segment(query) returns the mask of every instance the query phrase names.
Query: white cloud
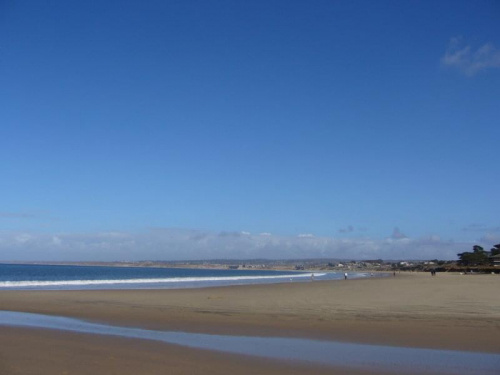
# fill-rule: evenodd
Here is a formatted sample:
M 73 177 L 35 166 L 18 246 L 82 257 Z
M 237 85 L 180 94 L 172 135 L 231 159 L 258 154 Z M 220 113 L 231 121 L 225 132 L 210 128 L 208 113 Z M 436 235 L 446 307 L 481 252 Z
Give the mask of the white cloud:
M 407 239 L 408 237 L 403 233 L 402 233 L 398 227 L 395 227 L 391 236 L 391 239 L 400 240 Z
M 166 228 L 157 228 L 137 233 L 122 232 L 76 233 L 22 233 L 0 232 L 0 260 L 85 260 L 108 261 L 133 260 L 184 260 L 225 258 L 238 259 L 264 258 L 271 259 L 312 258 L 383 259 L 456 259 L 456 254 L 471 248 L 473 243 L 459 243 L 442 241 L 438 236 L 413 239 L 399 235 L 383 239 L 357 238 L 341 238 L 301 236 L 278 236 L 267 233 L 254 235 L 248 234 L 243 235 L 239 232 L 215 232 Z
M 15 242 L 18 243 L 24 244 L 31 240 L 32 236 L 31 235 L 26 233 L 23 233 L 16 236 L 15 237 Z
M 472 76 L 481 71 L 491 68 L 500 68 L 500 51 L 492 43 L 487 43 L 475 50 L 469 45 L 464 44 L 461 38 L 452 38 L 444 55 L 441 60 L 441 63 L 446 66 L 455 68 L 457 69 L 466 75 Z
M 57 236 L 53 236 L 52 239 L 52 243 L 56 246 L 60 246 L 62 244 L 62 240 Z
M 314 235 L 312 234 L 299 234 L 298 237 L 301 238 L 314 238 Z

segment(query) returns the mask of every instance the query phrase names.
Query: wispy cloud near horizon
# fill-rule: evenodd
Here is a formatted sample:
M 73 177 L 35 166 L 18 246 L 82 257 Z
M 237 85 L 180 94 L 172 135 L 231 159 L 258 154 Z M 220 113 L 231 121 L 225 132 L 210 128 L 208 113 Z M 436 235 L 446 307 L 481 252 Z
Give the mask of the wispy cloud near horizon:
M 439 236 L 412 238 L 391 235 L 383 239 L 357 238 L 341 238 L 310 236 L 286 236 L 254 234 L 239 232 L 214 232 L 197 230 L 164 228 L 157 228 L 141 232 L 56 233 L 0 232 L 0 260 L 11 261 L 35 260 L 74 261 L 84 260 L 107 261 L 160 260 L 235 259 L 252 259 L 256 258 L 279 259 L 322 258 L 357 259 L 435 259 L 455 259 L 457 253 L 469 249 L 473 244 L 441 240 Z
M 445 66 L 455 68 L 467 76 L 473 76 L 482 71 L 493 68 L 500 68 L 500 50 L 496 48 L 493 44 L 487 43 L 474 50 L 472 46 L 464 43 L 462 38 L 456 37 L 450 40 L 449 44 L 444 56 L 441 59 L 441 63 Z

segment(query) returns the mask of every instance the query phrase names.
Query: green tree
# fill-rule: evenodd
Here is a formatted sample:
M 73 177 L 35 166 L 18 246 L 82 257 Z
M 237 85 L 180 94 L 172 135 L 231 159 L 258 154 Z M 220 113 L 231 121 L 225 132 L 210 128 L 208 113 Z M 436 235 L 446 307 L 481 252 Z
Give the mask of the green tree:
M 494 245 L 492 249 L 490 251 L 492 256 L 497 255 L 499 255 L 500 253 L 500 244 L 495 244 L 497 245 Z
M 473 252 L 465 252 L 457 254 L 459 258 L 458 263 L 465 266 L 474 266 L 485 265 L 489 264 L 489 253 L 480 246 L 476 245 L 473 248 Z

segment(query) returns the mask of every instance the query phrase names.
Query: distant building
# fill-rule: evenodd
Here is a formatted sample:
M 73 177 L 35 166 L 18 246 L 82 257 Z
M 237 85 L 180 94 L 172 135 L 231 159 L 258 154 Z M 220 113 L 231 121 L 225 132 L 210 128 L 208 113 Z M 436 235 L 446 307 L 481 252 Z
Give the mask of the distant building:
M 491 256 L 490 258 L 492 265 L 496 267 L 500 267 L 500 254 L 496 254 L 498 255 Z

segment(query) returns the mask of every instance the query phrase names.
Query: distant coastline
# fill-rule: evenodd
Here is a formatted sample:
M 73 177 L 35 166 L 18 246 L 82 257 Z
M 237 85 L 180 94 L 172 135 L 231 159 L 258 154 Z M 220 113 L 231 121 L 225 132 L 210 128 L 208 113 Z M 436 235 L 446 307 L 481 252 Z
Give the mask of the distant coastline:
M 171 261 L 155 260 L 125 261 L 0 261 L 1 264 L 71 266 L 116 267 L 170 268 L 199 269 L 205 269 L 222 270 L 226 269 L 253 270 L 261 271 L 266 270 L 282 271 L 343 272 L 399 272 L 403 271 L 420 272 L 428 272 L 432 270 L 439 272 L 459 272 L 500 273 L 500 267 L 488 266 L 462 266 L 457 261 L 431 260 L 381 260 L 319 259 L 213 259 L 209 260 L 175 260 Z

